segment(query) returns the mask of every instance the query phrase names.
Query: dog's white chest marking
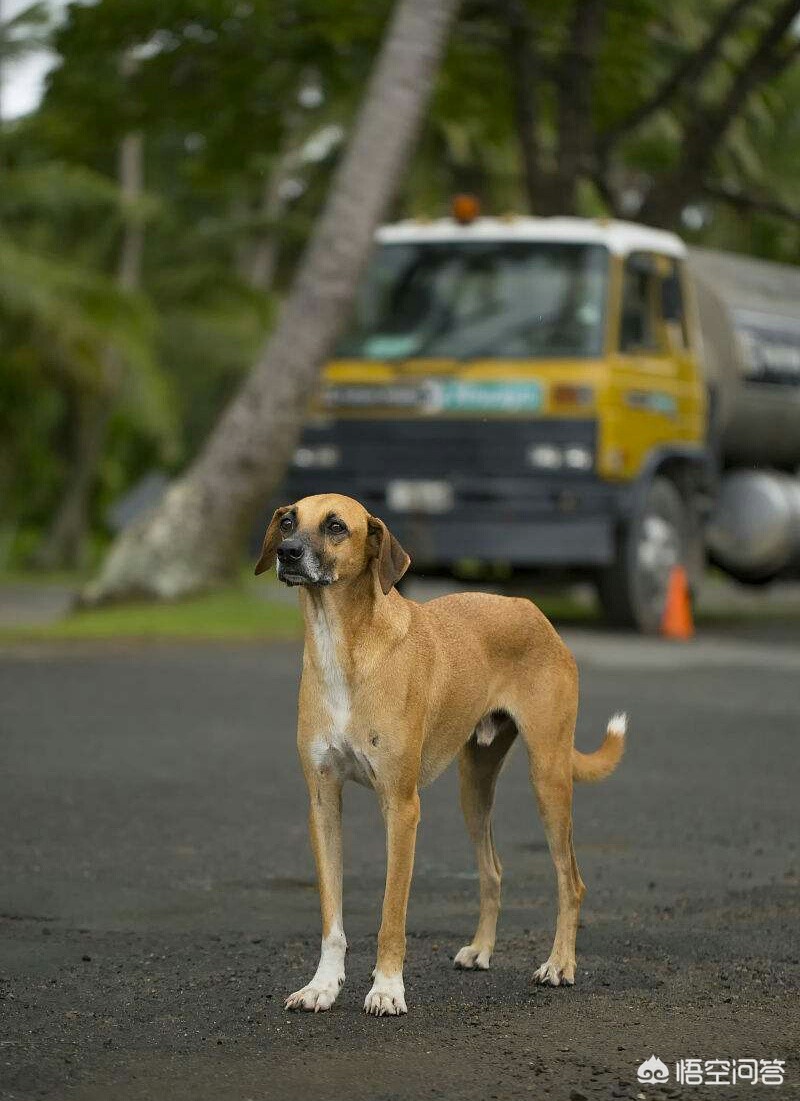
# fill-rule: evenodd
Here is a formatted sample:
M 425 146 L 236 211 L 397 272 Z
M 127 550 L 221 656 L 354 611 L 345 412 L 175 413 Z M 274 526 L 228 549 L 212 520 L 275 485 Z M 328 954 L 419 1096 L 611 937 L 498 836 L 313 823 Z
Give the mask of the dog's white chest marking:
M 328 713 L 331 726 L 331 737 L 335 739 L 343 737 L 349 728 L 351 716 L 349 687 L 338 654 L 338 632 L 322 610 L 317 609 L 312 620 L 314 645 L 323 694 L 323 701 Z
M 331 768 L 343 779 L 350 779 L 367 786 L 373 786 L 375 773 L 366 753 L 354 744 L 351 734 L 351 703 L 349 686 L 339 656 L 339 639 L 336 624 L 320 609 L 316 609 L 312 619 L 312 632 L 323 703 L 328 714 L 329 726 L 312 742 L 311 753 L 318 768 Z

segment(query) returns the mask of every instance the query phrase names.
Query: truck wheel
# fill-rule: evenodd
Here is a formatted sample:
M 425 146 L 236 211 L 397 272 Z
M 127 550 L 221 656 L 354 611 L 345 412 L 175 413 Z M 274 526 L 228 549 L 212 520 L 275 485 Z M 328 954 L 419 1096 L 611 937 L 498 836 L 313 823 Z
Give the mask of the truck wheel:
M 684 565 L 691 581 L 695 579 L 697 568 L 696 537 L 686 505 L 674 483 L 665 477 L 655 477 L 650 484 L 638 513 L 632 517 L 619 537 L 616 562 L 601 573 L 598 584 L 598 594 L 605 617 L 612 625 L 633 628 L 643 633 L 657 633 L 661 623 L 671 569 L 677 565 Z

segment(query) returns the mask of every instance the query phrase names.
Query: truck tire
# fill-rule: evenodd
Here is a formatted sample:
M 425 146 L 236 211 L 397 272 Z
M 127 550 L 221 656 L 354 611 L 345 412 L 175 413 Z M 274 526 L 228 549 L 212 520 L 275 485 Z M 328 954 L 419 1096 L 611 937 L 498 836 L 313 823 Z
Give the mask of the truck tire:
M 666 477 L 657 476 L 650 482 L 636 514 L 632 516 L 619 536 L 616 561 L 602 572 L 598 580 L 598 594 L 605 619 L 613 626 L 632 628 L 647 635 L 657 633 L 661 624 L 670 572 L 675 565 L 683 565 L 689 576 L 691 588 L 697 579 L 698 561 L 702 559 L 702 550 L 697 546 L 698 535 L 689 510 L 675 484 Z

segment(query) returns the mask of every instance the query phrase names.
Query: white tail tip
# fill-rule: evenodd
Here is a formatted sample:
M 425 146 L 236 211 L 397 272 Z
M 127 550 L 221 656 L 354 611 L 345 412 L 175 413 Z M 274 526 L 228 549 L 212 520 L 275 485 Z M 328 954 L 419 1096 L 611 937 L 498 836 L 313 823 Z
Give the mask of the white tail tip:
M 623 712 L 612 715 L 607 725 L 607 733 L 614 736 L 621 737 L 625 736 L 627 728 L 627 714 Z

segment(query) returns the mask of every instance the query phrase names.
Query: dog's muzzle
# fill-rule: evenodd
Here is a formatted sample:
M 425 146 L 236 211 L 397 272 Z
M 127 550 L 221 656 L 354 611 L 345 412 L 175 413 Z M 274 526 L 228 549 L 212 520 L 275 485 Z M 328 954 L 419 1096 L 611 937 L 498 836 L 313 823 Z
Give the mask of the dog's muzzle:
M 291 538 L 283 541 L 278 547 L 276 552 L 278 561 L 277 575 L 279 580 L 290 586 L 299 585 L 327 585 L 331 583 L 331 579 L 321 567 L 317 557 L 306 543 L 298 538 Z

